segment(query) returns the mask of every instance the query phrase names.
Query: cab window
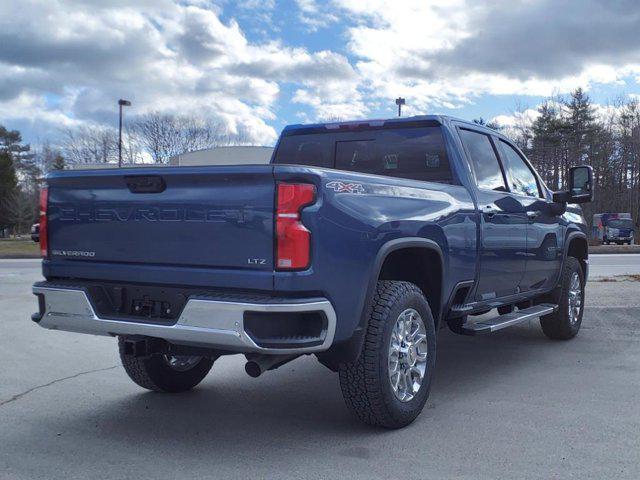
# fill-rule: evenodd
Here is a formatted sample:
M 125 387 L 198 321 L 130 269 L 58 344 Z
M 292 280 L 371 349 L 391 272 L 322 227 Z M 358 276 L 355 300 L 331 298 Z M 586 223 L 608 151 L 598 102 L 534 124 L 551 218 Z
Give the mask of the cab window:
M 540 193 L 536 178 L 530 167 L 526 164 L 524 160 L 521 156 L 511 145 L 500 139 L 501 150 L 502 148 L 505 169 L 507 170 L 509 178 L 509 185 L 512 192 L 526 196 L 539 197 Z
M 472 168 L 475 174 L 476 181 L 478 188 L 490 190 L 503 191 L 507 191 L 504 176 L 491 141 L 489 136 L 475 131 L 460 129 L 460 136 L 470 158 Z

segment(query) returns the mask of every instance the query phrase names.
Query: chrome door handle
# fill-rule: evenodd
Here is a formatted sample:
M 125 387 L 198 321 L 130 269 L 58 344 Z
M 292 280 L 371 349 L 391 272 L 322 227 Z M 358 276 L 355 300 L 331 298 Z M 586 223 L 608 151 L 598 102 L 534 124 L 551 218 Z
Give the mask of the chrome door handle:
M 527 211 L 527 217 L 531 220 L 535 219 L 542 213 L 539 211 Z

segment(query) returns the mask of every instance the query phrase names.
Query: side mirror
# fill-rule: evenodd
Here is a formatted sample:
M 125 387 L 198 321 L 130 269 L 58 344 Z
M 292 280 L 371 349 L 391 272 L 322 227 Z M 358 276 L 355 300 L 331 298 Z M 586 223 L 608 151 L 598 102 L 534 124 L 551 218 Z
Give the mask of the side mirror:
M 553 199 L 556 202 L 577 203 L 575 204 L 592 202 L 594 196 L 593 187 L 593 171 L 591 166 L 576 166 L 569 169 L 569 190 L 565 192 L 554 192 Z
M 593 171 L 591 166 L 578 166 L 570 168 L 569 175 L 569 203 L 587 203 L 593 201 Z

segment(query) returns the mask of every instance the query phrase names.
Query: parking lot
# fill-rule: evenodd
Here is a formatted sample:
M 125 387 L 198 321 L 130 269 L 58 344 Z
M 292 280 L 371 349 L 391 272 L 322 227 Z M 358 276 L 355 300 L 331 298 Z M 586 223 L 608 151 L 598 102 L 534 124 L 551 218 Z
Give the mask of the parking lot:
M 189 394 L 165 395 L 146 392 L 132 383 L 120 367 L 114 339 L 42 330 L 28 319 L 37 306 L 29 288 L 40 276 L 36 261 L 0 260 L 0 350 L 4 364 L 0 370 L 0 478 L 353 478 L 598 478 L 640 479 L 640 283 L 621 278 L 616 281 L 591 281 L 587 288 L 587 306 L 581 334 L 570 342 L 552 342 L 544 337 L 536 320 L 486 337 L 461 337 L 444 330 L 439 333 L 437 377 L 426 409 L 414 424 L 401 431 L 384 431 L 367 428 L 349 416 L 341 398 L 337 377 L 308 356 L 254 380 L 245 374 L 242 356 L 221 358 L 201 386 Z M 638 256 L 593 256 L 593 279 L 640 273 Z

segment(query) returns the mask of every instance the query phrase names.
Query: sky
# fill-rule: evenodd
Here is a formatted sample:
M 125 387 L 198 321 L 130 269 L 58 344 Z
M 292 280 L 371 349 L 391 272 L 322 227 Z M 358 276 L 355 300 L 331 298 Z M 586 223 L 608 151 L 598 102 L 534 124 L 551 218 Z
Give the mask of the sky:
M 231 133 L 241 133 L 254 144 L 273 145 L 283 125 L 318 121 L 392 117 L 396 114 L 395 97 L 402 96 L 408 102 L 403 114 L 446 114 L 468 119 L 481 117 L 509 123 L 518 108 L 534 108 L 550 95 L 563 95 L 578 87 L 584 88 L 595 102 L 603 105 L 617 98 L 640 95 L 640 2 L 636 0 L 399 0 L 238 0 L 0 0 L 0 124 L 21 131 L 25 140 L 34 144 L 60 139 L 64 130 L 88 125 L 117 126 L 117 99 L 130 99 L 126 119 L 152 112 L 196 115 L 216 119 Z

